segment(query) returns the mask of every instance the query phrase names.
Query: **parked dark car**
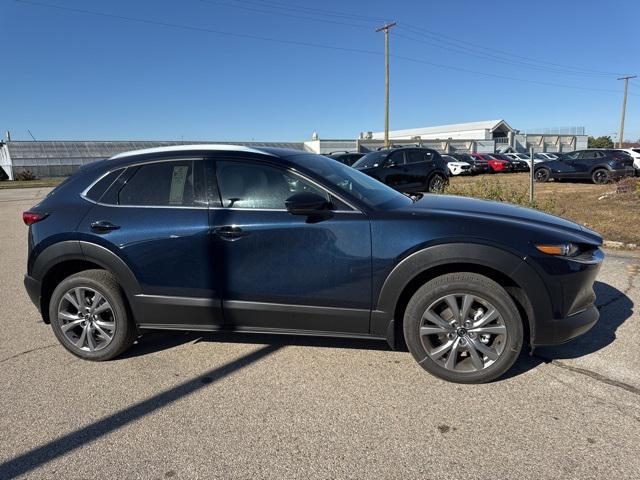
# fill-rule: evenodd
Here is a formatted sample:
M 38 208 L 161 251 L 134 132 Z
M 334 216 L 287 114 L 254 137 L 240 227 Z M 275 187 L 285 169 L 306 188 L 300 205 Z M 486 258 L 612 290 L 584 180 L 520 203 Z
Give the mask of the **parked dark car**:
M 611 149 L 587 149 L 562 154 L 558 160 L 550 160 L 535 165 L 535 179 L 539 182 L 545 182 L 552 179 L 565 180 L 590 180 L 596 184 L 602 184 L 628 176 L 634 176 L 633 158 L 624 151 Z
M 457 196 L 427 195 L 412 199 L 350 167 L 318 155 L 293 150 L 212 145 L 189 145 L 129 152 L 85 166 L 22 216 L 29 228 L 26 290 L 62 345 L 76 356 L 95 361 L 112 359 L 131 346 L 134 340 L 149 329 L 252 332 L 386 339 L 394 349 L 405 344 L 422 367 L 445 380 L 470 383 L 490 381 L 507 372 L 528 340 L 530 346 L 562 343 L 590 329 L 598 319 L 593 284 L 603 258 L 601 236 L 572 222 L 525 208 Z
M 490 173 L 492 170 L 487 161 L 483 159 L 474 157 L 470 154 L 464 153 L 452 153 L 448 154 L 459 161 L 463 161 L 469 163 L 471 166 L 471 173 L 474 174 Z
M 529 166 L 527 162 L 523 160 L 515 159 L 517 158 L 512 158 L 506 155 L 498 153 L 490 154 L 490 156 L 498 160 L 502 160 L 511 163 L 511 171 L 516 172 L 529 172 Z
M 352 152 L 333 152 L 325 155 L 346 165 L 350 166 L 365 155 L 364 153 Z
M 448 181 L 448 168 L 438 152 L 432 149 L 416 147 L 402 147 L 376 151 L 368 153 L 351 166 L 403 193 L 429 192 L 442 191 Z

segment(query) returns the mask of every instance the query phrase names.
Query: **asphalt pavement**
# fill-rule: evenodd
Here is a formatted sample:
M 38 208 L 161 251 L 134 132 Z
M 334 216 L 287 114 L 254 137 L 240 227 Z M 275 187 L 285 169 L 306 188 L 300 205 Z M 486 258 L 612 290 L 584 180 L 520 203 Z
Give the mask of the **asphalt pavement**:
M 406 352 L 391 351 L 384 342 L 234 334 L 154 333 L 143 336 L 128 353 L 111 362 L 95 363 L 79 360 L 61 347 L 28 298 L 22 284 L 26 260 L 26 229 L 20 215 L 46 193 L 47 189 L 0 190 L 0 479 L 185 478 L 348 478 L 449 479 L 526 478 L 640 478 L 640 320 L 636 306 L 640 301 L 640 256 L 609 251 L 596 285 L 601 320 L 588 334 L 564 346 L 536 350 L 532 356 L 524 353 L 506 377 L 488 385 L 458 385 L 438 380 L 421 369 Z

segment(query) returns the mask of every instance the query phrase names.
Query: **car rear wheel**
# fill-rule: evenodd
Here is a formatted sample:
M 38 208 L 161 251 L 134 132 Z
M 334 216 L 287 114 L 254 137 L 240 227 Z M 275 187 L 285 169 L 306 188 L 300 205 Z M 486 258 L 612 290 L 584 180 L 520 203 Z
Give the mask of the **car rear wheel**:
M 475 273 L 463 272 L 443 275 L 428 282 L 415 293 L 407 305 L 403 324 L 405 339 L 410 352 L 422 368 L 444 380 L 461 383 L 482 383 L 491 381 L 503 375 L 513 364 L 521 351 L 523 339 L 523 329 L 521 317 L 515 303 L 503 288 L 493 280 Z
M 446 178 L 441 174 L 435 172 L 429 180 L 427 188 L 428 192 L 434 192 L 439 193 L 443 192 L 446 185 Z
M 62 281 L 55 289 L 50 300 L 49 315 L 54 333 L 62 345 L 73 354 L 84 359 L 98 361 L 108 360 L 114 358 L 132 345 L 136 337 L 136 329 L 129 317 L 127 308 L 121 289 L 112 274 L 103 270 L 88 270 L 73 275 Z
M 597 169 L 592 173 L 591 177 L 594 184 L 605 184 L 609 182 L 610 180 L 609 172 L 605 169 Z
M 550 178 L 550 173 L 549 169 L 544 167 L 539 167 L 541 168 L 536 169 L 534 173 L 534 177 L 537 182 L 541 182 L 542 183 L 547 182 Z

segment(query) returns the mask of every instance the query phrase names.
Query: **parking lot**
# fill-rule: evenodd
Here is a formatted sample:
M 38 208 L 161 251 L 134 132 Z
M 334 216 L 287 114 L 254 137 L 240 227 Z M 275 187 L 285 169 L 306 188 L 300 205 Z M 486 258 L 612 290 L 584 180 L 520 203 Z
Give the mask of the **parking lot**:
M 36 188 L 0 191 L 0 409 L 0 479 L 13 478 L 314 478 L 636 478 L 640 475 L 640 321 L 636 306 L 640 301 L 640 255 L 609 251 L 596 285 L 601 318 L 592 331 L 572 343 L 523 355 L 505 379 L 486 385 L 459 385 L 440 381 L 424 372 L 406 352 L 394 352 L 383 342 L 234 334 L 150 333 L 122 357 L 104 364 L 78 360 L 61 347 L 28 299 L 22 283 L 26 260 L 26 229 L 19 215 L 49 190 Z

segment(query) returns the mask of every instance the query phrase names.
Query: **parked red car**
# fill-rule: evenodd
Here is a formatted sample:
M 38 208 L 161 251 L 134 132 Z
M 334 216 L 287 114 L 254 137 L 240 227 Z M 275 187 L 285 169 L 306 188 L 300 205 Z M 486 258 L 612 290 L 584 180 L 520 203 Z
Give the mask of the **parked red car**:
M 495 158 L 488 154 L 471 153 L 471 155 L 475 158 L 486 161 L 490 165 L 492 173 L 500 172 L 504 172 L 511 171 L 512 167 L 510 163 L 506 161 Z

